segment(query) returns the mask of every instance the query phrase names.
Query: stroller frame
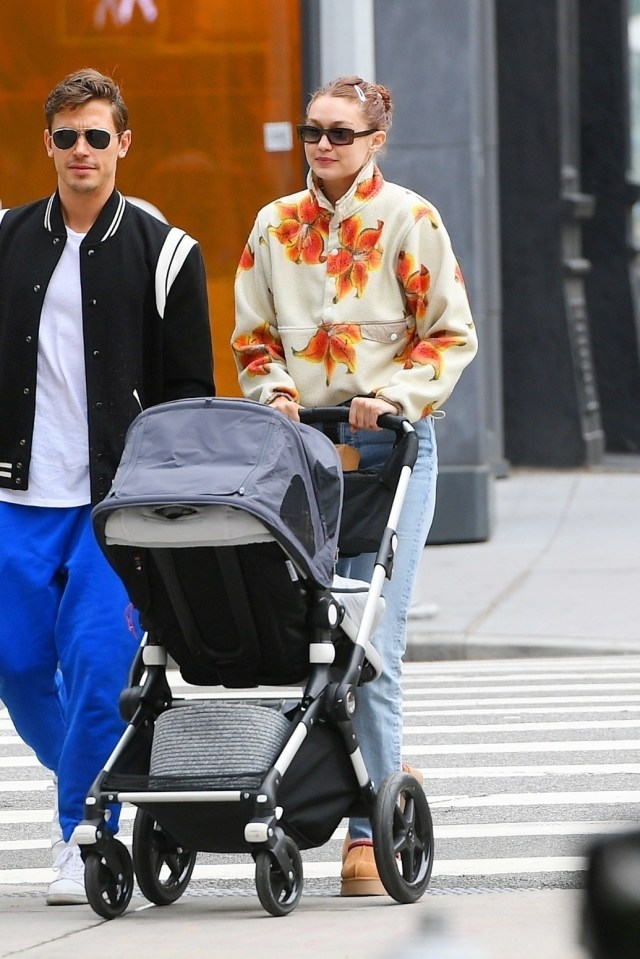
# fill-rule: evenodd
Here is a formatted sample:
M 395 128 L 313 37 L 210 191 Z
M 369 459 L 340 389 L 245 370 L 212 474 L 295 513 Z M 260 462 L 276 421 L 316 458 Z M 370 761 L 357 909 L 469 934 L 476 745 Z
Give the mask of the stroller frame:
M 408 439 L 358 626 L 351 628 L 344 669 L 336 664 L 336 647 L 344 639 L 345 604 L 350 591 L 361 592 L 368 584 L 328 587 L 304 581 L 308 596 L 308 669 L 302 697 L 286 714 L 291 725 L 266 773 L 247 785 L 182 777 L 172 789 L 162 777 L 139 775 L 140 762 L 146 771 L 156 722 L 166 712 L 208 700 L 174 697 L 166 674 L 170 655 L 152 629 L 146 632 L 131 669 L 128 687 L 121 693 L 120 708 L 127 727 L 86 795 L 84 817 L 73 833 L 85 863 L 85 885 L 90 906 L 104 919 L 116 918 L 125 911 L 133 895 L 134 875 L 143 894 L 158 906 L 176 901 L 189 885 L 198 851 L 251 853 L 256 865 L 255 882 L 260 903 L 273 916 L 284 916 L 296 908 L 303 890 L 301 848 L 317 847 L 327 841 L 344 815 L 363 815 L 372 821 L 375 859 L 384 888 L 399 903 L 419 900 L 428 886 L 433 863 L 433 828 L 428 803 L 419 781 L 405 772 L 391 773 L 377 789 L 369 776 L 353 725 L 358 687 L 379 677 L 383 665 L 370 640 L 379 611 L 384 580 L 391 577 L 397 541 L 397 525 L 417 452 L 417 438 L 408 420 L 386 414 L 378 424 Z M 327 821 L 301 825 L 296 819 L 296 785 L 309 775 L 302 758 L 319 736 L 321 750 L 330 752 L 331 769 L 337 763 L 342 796 L 331 800 Z M 108 828 L 110 803 L 136 804 L 132 856 Z M 172 600 L 180 607 L 179 586 L 162 550 L 150 549 Z M 348 407 L 304 411 L 304 422 L 325 424 L 348 421 Z M 223 836 L 205 833 L 213 819 L 222 825 Z M 225 404 L 251 401 L 177 401 L 177 403 Z M 287 773 L 294 770 L 296 777 L 286 796 Z M 94 509 L 94 521 L 103 510 L 104 502 Z M 345 751 L 333 750 L 337 738 Z

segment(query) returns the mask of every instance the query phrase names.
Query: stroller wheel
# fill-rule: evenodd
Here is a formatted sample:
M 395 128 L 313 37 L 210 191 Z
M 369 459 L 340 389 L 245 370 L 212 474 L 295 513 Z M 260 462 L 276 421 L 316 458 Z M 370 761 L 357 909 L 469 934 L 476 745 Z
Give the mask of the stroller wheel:
M 259 849 L 255 854 L 256 868 L 255 880 L 258 897 L 265 910 L 274 916 L 283 916 L 292 912 L 298 904 L 302 893 L 303 883 L 302 859 L 297 846 L 291 838 L 285 836 L 282 841 L 282 853 L 290 862 L 290 867 L 284 872 L 272 850 Z
M 153 816 L 143 809 L 138 809 L 134 823 L 132 842 L 134 871 L 141 891 L 148 900 L 159 906 L 169 905 L 179 899 L 188 886 L 198 853 L 182 849 L 170 835 L 162 829 Z
M 133 867 L 131 858 L 125 846 L 118 839 L 109 839 L 99 852 L 88 851 L 85 860 L 85 887 L 88 901 L 93 910 L 104 919 L 113 919 L 123 914 L 131 899 L 133 891 Z
M 433 863 L 434 847 L 432 819 L 428 803 L 422 787 L 414 777 L 406 773 L 396 772 L 388 776 L 381 785 L 376 797 L 373 816 L 373 835 L 375 859 L 382 882 L 390 896 L 400 903 L 416 902 L 424 893 L 430 880 Z

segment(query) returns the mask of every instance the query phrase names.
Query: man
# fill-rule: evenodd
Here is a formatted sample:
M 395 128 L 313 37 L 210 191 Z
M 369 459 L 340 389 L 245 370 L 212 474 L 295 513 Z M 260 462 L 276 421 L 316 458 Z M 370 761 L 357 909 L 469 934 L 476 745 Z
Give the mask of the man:
M 44 145 L 57 173 L 57 190 L 50 198 L 0 212 L 0 645 L 0 694 L 19 734 L 57 778 L 60 828 L 52 829 L 55 878 L 46 894 L 49 904 L 86 902 L 80 849 L 69 840 L 82 817 L 85 794 L 123 731 L 117 702 L 138 642 L 124 616 L 128 602 L 124 587 L 96 545 L 90 510 L 108 491 L 124 445 L 125 431 L 140 409 L 167 400 L 214 394 L 212 353 L 204 266 L 197 241 L 125 200 L 115 187 L 116 167 L 131 145 L 127 108 L 113 79 L 87 68 L 68 76 L 52 90 L 45 105 Z M 117 831 L 117 808 L 108 825 Z

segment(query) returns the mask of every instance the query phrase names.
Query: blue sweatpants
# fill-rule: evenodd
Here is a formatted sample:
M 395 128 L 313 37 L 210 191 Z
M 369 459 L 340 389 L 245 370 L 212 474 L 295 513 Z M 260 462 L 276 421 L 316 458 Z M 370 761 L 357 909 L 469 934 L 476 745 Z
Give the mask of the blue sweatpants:
M 0 695 L 21 738 L 34 750 L 40 762 L 57 775 L 60 822 L 65 840 L 69 840 L 77 823 L 82 819 L 85 795 L 125 728 L 119 714 L 119 693 L 127 685 L 128 671 L 139 642 L 129 629 L 126 614 L 128 599 L 123 585 L 101 552 L 94 535 L 88 506 L 64 508 L 33 507 L 0 502 Z M 114 809 L 108 827 L 116 832 L 119 809 Z

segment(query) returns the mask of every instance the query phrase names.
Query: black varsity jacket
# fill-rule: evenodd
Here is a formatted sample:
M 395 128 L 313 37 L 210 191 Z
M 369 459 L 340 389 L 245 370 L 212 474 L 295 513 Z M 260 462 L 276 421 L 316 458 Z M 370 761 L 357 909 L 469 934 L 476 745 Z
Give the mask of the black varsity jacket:
M 109 489 L 123 449 L 127 427 L 142 408 L 173 399 L 214 395 L 213 364 L 205 273 L 200 249 L 195 240 L 130 203 L 115 189 L 80 248 L 81 278 L 92 503 L 102 500 Z M 27 490 L 34 419 L 39 325 L 44 295 L 67 238 L 58 193 L 49 198 L 17 208 L 0 211 L 0 488 Z

